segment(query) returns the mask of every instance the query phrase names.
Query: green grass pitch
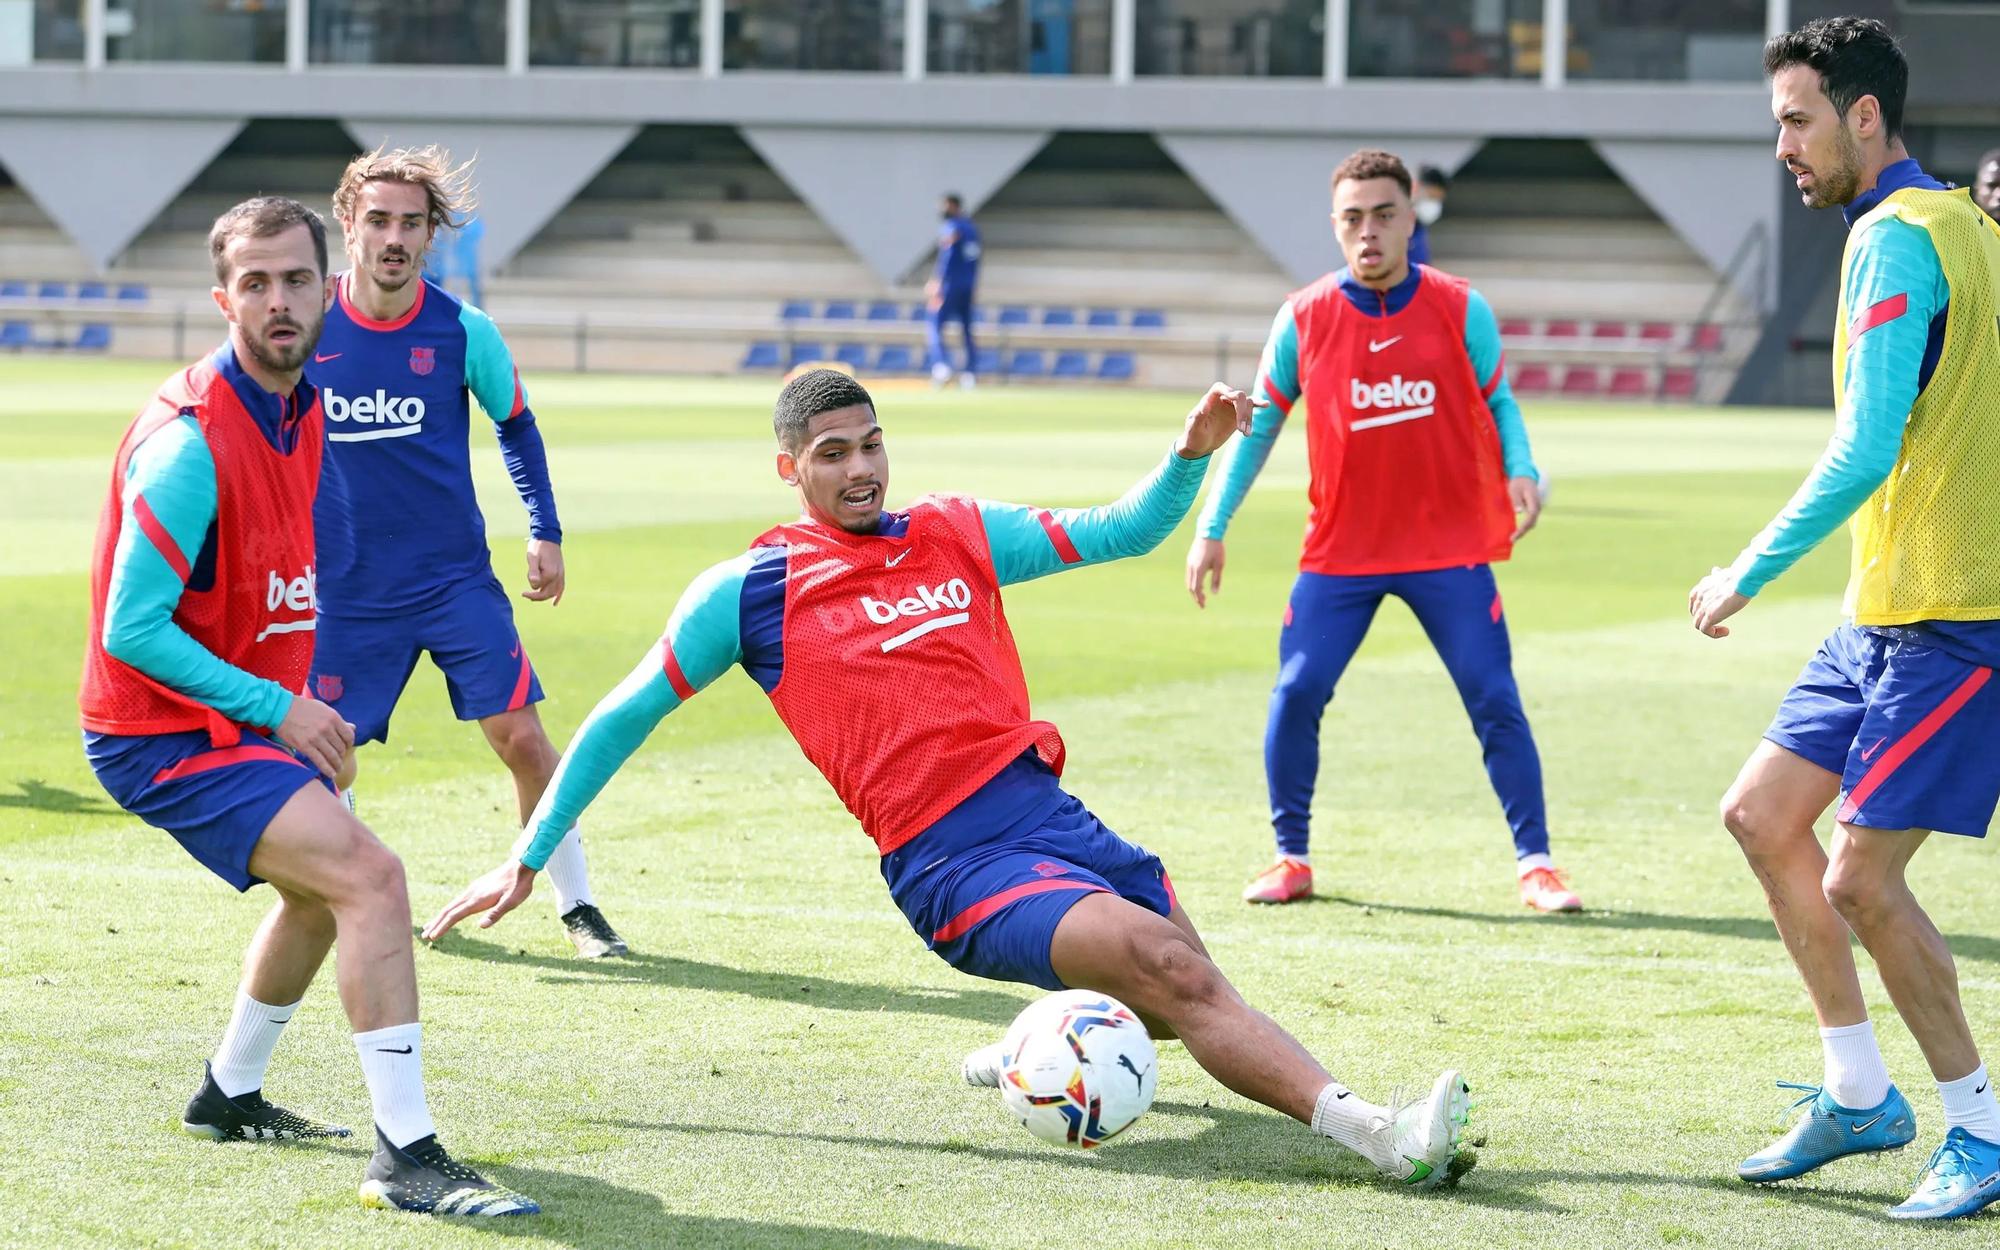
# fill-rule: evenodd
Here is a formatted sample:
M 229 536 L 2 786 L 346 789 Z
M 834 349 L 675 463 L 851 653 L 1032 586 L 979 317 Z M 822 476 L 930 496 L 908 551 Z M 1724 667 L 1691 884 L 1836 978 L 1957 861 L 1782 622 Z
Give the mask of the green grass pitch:
M 353 1195 L 367 1149 L 208 1144 L 179 1134 L 175 1120 L 227 1015 L 241 951 L 268 900 L 236 897 L 162 835 L 112 809 L 83 763 L 74 726 L 90 538 L 117 436 L 164 366 L 15 360 L 0 364 L 0 515 L 9 538 L 0 639 L 0 1105 L 10 1245 L 763 1245 L 808 1247 L 1974 1245 L 1994 1227 L 1891 1229 L 1881 1212 L 1908 1192 L 1922 1153 L 1844 1162 L 1800 1183 L 1754 1191 L 1732 1179 L 1733 1163 L 1769 1138 L 1786 1100 L 1771 1082 L 1816 1076 L 1820 1058 L 1804 997 L 1714 804 L 1811 648 L 1836 618 L 1844 538 L 1767 592 L 1719 643 L 1685 624 L 1686 588 L 1739 547 L 1786 497 L 1826 436 L 1827 415 L 1535 405 L 1530 432 L 1556 487 L 1545 521 L 1501 572 L 1524 696 L 1545 758 L 1557 852 L 1591 910 L 1575 918 L 1531 917 L 1516 902 L 1507 835 L 1449 683 L 1406 609 L 1388 604 L 1328 714 L 1314 849 L 1324 899 L 1253 911 L 1236 894 L 1270 853 L 1259 745 L 1279 617 L 1304 514 L 1303 437 L 1290 433 L 1233 528 L 1223 595 L 1201 614 L 1180 589 L 1190 521 L 1150 557 L 1015 588 L 1008 600 L 1036 702 L 1070 741 L 1068 785 L 1115 828 L 1159 852 L 1225 971 L 1350 1084 L 1378 1099 L 1461 1065 L 1479 1098 L 1482 1163 L 1454 1192 L 1404 1196 L 1298 1125 L 1227 1094 L 1171 1043 L 1151 1115 L 1093 1158 L 1044 1148 L 956 1077 L 961 1054 L 992 1039 L 1033 991 L 963 977 L 924 951 L 885 895 L 869 845 L 787 738 L 751 681 L 733 672 L 668 721 L 585 819 L 598 897 L 638 953 L 594 966 L 570 959 L 545 890 L 500 927 L 417 952 L 433 1105 L 447 1144 L 545 1203 L 543 1217 L 477 1228 L 362 1211 Z M 531 379 L 568 531 L 569 592 L 561 606 L 519 604 L 522 632 L 551 696 L 542 709 L 558 744 L 657 636 L 683 584 L 792 509 L 770 466 L 768 383 L 548 376 Z M 990 389 L 971 394 L 882 393 L 897 501 L 937 488 L 1061 506 L 1109 501 L 1148 469 L 1176 432 L 1190 394 Z M 405 858 L 419 921 L 504 853 L 512 835 L 512 790 L 473 728 L 452 721 L 439 674 L 421 665 L 384 746 L 363 757 L 362 814 Z M 1921 854 L 1914 879 L 1955 948 L 1975 1030 L 2000 1025 L 2000 955 L 1982 846 L 1944 836 Z M 276 1099 L 365 1127 L 367 1098 L 329 976 L 281 1042 L 267 1089 Z M 1941 1136 L 1941 1113 L 1915 1047 L 1865 970 L 1891 1070 L 1915 1100 L 1924 1149 Z M 486 439 L 474 453 L 502 580 L 520 589 L 522 515 Z

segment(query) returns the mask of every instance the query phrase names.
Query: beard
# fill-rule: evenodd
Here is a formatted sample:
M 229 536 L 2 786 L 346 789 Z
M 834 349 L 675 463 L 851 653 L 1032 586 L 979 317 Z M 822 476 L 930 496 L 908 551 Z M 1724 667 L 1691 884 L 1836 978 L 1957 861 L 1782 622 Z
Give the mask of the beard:
M 1802 201 L 1810 209 L 1820 209 L 1849 204 L 1860 193 L 1861 155 L 1858 144 L 1843 125 L 1837 132 L 1834 163 L 1824 168 L 1813 168 L 1809 171 L 1814 175 L 1813 185 L 1801 194 Z
M 269 322 L 258 335 L 245 330 L 242 335 L 244 346 L 255 360 L 266 369 L 281 374 L 299 371 L 316 346 L 324 318 L 309 326 L 289 320 Z M 277 344 L 268 337 L 272 330 L 280 327 L 296 330 L 297 336 L 288 344 Z

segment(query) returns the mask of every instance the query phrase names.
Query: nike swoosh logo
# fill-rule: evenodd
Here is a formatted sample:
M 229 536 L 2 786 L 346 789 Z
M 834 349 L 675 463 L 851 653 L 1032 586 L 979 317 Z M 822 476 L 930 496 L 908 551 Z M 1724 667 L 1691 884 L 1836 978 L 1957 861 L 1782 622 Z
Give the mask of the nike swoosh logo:
M 1350 1096 L 1352 1091 L 1343 1091 L 1336 1094 L 1336 1100 L 1340 1100 Z
M 893 568 L 909 555 L 912 549 L 906 548 L 905 550 L 885 560 L 884 568 Z
M 1378 342 L 1371 339 L 1368 345 L 1368 349 L 1372 353 L 1378 352 L 1401 341 L 1405 336 L 1399 335 L 1386 340 Z
M 314 359 L 314 363 L 323 363 L 340 358 L 345 353 L 334 353 L 326 355 L 315 354 Z
M 520 644 L 517 642 L 510 651 L 510 658 L 518 658 L 520 654 Z
M 1853 1134 L 1859 1135 L 1882 1120 L 1886 1113 L 1880 1113 L 1859 1124 L 1849 1126 Z
M 407 1046 L 403 1048 L 386 1048 L 378 1047 L 378 1052 L 396 1054 L 409 1054 L 413 1053 L 413 1046 Z
M 1872 758 L 1880 749 L 1886 741 L 1886 737 L 1879 740 L 1860 755 L 1861 761 L 1865 763 L 1869 762 Z

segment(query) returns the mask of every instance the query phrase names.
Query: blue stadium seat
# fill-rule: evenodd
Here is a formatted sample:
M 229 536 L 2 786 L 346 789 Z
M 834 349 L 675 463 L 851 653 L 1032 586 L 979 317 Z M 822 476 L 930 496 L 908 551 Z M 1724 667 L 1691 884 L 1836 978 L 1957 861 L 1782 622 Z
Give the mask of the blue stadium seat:
M 971 319 L 974 325 L 984 325 L 990 321 L 990 312 L 986 305 L 975 305 L 972 310 Z
M 40 284 L 37 291 L 37 298 L 44 301 L 53 300 L 66 300 L 70 294 L 66 283 L 45 281 Z
M 910 305 L 907 319 L 911 322 L 924 323 L 928 318 L 928 307 L 926 301 L 916 301 Z
M 1031 324 L 1031 314 L 1028 308 L 1021 306 L 1003 306 L 999 312 L 997 324 L 1003 327 L 1018 326 L 1027 326 Z
M 1163 329 L 1166 324 L 1166 313 L 1161 309 L 1138 309 L 1133 312 L 1130 323 L 1131 329 Z
M 1038 349 L 1018 349 L 1012 354 L 1007 371 L 1010 376 L 1024 378 L 1037 378 L 1047 375 L 1047 363 L 1044 353 Z
M 900 305 L 893 301 L 876 300 L 870 303 L 865 318 L 871 322 L 892 322 L 901 319 L 902 313 Z
M 1131 352 L 1106 352 L 1102 358 L 1096 376 L 1100 381 L 1129 381 L 1134 377 L 1136 360 Z
M 813 315 L 811 302 L 803 300 L 785 300 L 782 304 L 779 318 L 783 321 L 810 320 Z
M 782 363 L 780 345 L 773 341 L 758 341 L 751 343 L 738 368 L 745 370 L 763 370 L 780 368 Z
M 788 368 L 796 368 L 804 363 L 820 361 L 827 358 L 823 344 L 816 342 L 795 342 L 791 346 L 788 358 Z
M 999 350 L 991 347 L 979 347 L 976 352 L 972 364 L 971 372 L 977 375 L 996 376 L 1002 372 L 1002 360 Z
M 875 364 L 875 372 L 882 374 L 907 373 L 915 369 L 915 354 L 909 346 L 895 344 L 881 346 Z
M 828 300 L 824 306 L 821 315 L 824 320 L 854 320 L 857 316 L 856 304 L 850 300 Z
M 18 351 L 35 345 L 31 323 L 23 321 L 8 321 L 0 325 L 0 347 Z
M 1050 371 L 1049 377 L 1063 379 L 1078 379 L 1087 377 L 1089 373 L 1088 358 L 1086 353 L 1079 351 L 1063 351 L 1058 354 Z
M 834 356 L 835 361 L 859 372 L 867 367 L 869 356 L 867 345 L 859 343 L 842 343 L 837 346 Z
M 143 302 L 149 299 L 148 289 L 144 284 L 128 283 L 119 286 L 116 293 L 117 300 L 128 302 Z
M 102 351 L 107 349 L 111 342 L 111 327 L 104 323 L 90 323 L 83 325 L 77 339 L 68 346 L 73 350 L 82 351 Z
M 1116 309 L 1094 308 L 1087 313 L 1086 325 L 1091 328 L 1103 329 L 1108 328 L 1117 328 L 1120 324 L 1120 314 Z
M 1076 325 L 1076 317 L 1074 309 L 1051 307 L 1044 309 L 1041 321 L 1042 327 L 1070 327 Z
M 8 280 L 0 283 L 0 299 L 13 300 L 25 300 L 31 295 L 31 288 L 27 282 L 19 280 Z
M 79 282 L 75 297 L 80 301 L 102 301 L 110 298 L 109 291 L 105 283 L 97 281 Z

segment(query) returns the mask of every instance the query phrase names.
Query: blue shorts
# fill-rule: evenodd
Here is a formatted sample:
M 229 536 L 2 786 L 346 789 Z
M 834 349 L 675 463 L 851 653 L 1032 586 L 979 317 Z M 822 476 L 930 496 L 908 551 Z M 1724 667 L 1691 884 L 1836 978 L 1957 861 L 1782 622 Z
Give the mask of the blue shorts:
M 1053 934 L 1067 911 L 1088 894 L 1110 891 L 1165 917 L 1175 906 L 1171 884 L 1159 858 L 1116 835 L 1074 798 L 1059 790 L 1050 776 L 1051 803 L 1039 803 L 1012 827 L 997 831 L 935 826 L 883 859 L 882 870 L 895 901 L 928 947 L 958 970 L 982 977 L 1054 990 L 1068 988 L 1055 976 L 1050 957 Z
M 281 808 L 303 788 L 316 781 L 332 789 L 331 782 L 284 745 L 264 735 L 246 731 L 237 746 L 216 749 L 206 731 L 139 736 L 84 733 L 85 753 L 100 783 L 123 809 L 172 835 L 194 859 L 241 892 L 260 882 L 247 867 L 255 846 Z
M 1994 670 L 1935 646 L 1921 628 L 1863 628 L 1843 624 L 1827 638 L 1783 701 L 1765 739 L 1843 778 L 1838 818 L 1841 823 L 1886 830 L 1922 829 L 1983 838 L 2000 797 L 2000 681 L 1993 681 Z
M 498 580 L 490 577 L 458 589 L 440 602 L 399 616 L 374 618 L 319 616 L 310 691 L 356 726 L 356 744 L 387 741 L 390 718 L 421 654 L 426 652 L 445 676 L 454 713 L 462 721 L 478 720 L 539 702 L 544 694 L 514 625 L 511 606 Z

